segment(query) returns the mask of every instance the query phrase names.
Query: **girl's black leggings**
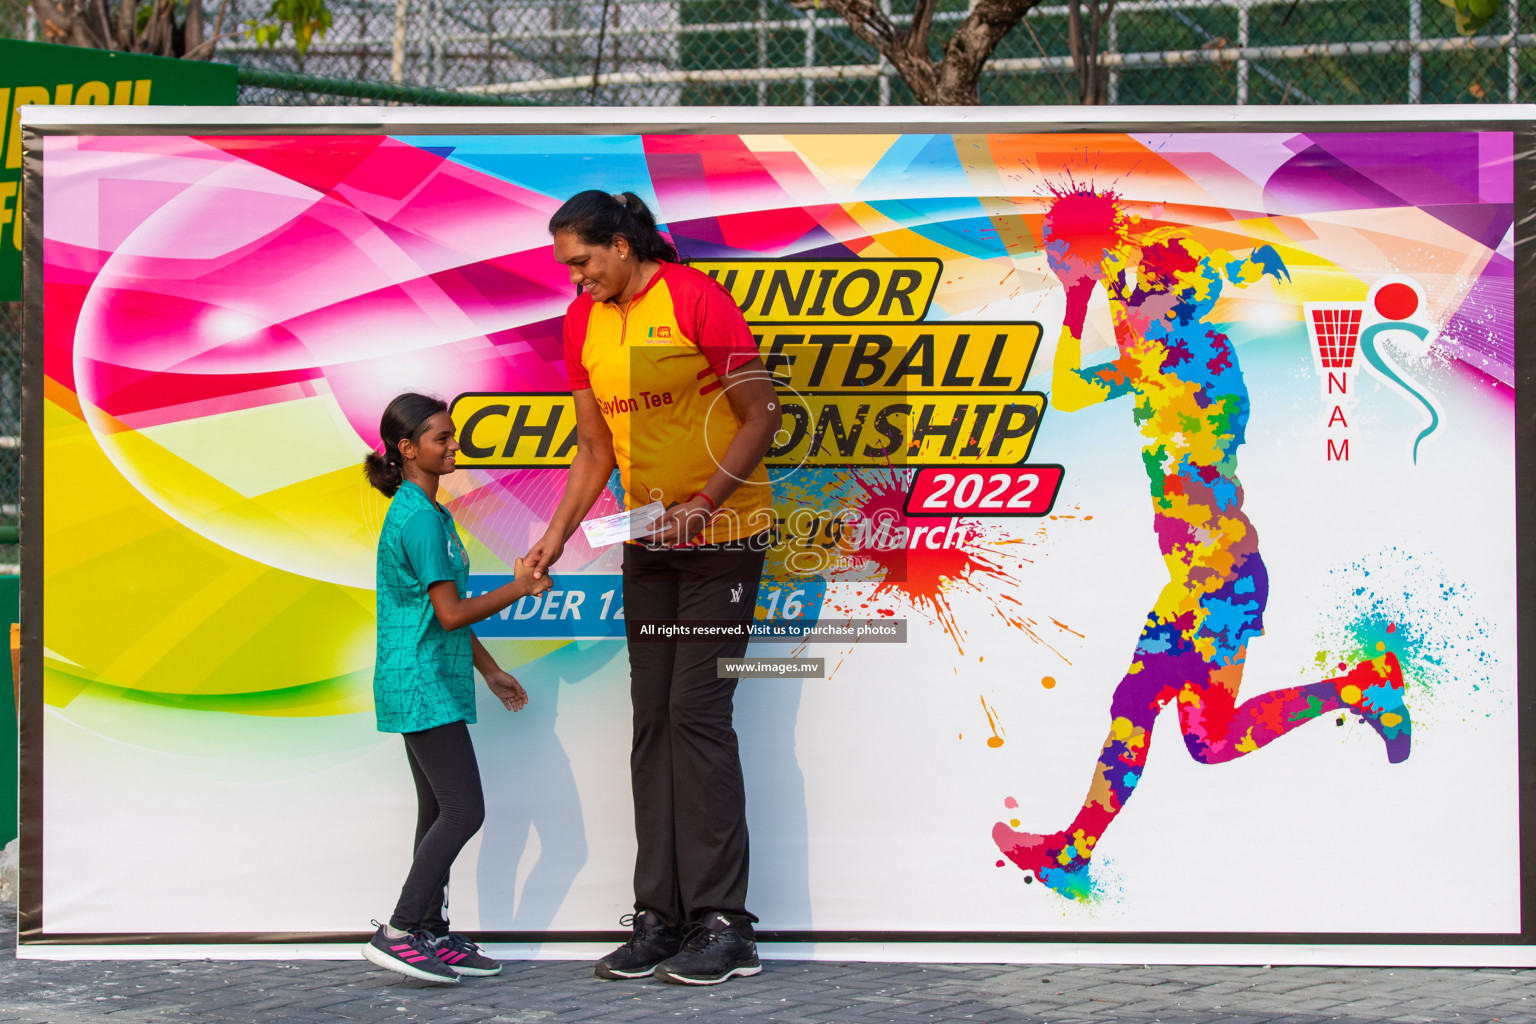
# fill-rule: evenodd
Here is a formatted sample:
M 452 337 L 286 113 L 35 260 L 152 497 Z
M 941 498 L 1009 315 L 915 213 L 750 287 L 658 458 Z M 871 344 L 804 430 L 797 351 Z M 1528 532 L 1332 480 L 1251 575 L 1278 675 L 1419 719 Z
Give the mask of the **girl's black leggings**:
M 448 876 L 456 856 L 484 822 L 484 801 L 478 766 L 466 723 L 462 721 L 403 735 L 419 802 L 413 862 L 390 922 L 392 928 L 443 935 L 449 931 L 445 911 Z

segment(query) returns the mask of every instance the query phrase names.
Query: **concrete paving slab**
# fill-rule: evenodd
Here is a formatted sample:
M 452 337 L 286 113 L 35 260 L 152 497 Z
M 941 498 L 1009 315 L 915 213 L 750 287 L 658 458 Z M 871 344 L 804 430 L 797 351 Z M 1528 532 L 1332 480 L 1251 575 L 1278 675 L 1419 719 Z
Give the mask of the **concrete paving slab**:
M 0 904 L 0 1024 L 408 1024 L 695 1024 L 901 1024 L 960 1020 L 994 1024 L 1369 1024 L 1388 1020 L 1402 1024 L 1536 1024 L 1536 972 L 1504 969 L 928 964 L 768 961 L 761 976 L 706 989 L 674 987 L 650 981 L 611 983 L 592 979 L 590 964 L 553 961 L 509 963 L 499 978 L 469 979 L 452 987 L 413 982 L 359 961 L 39 961 L 14 958 L 14 909 Z

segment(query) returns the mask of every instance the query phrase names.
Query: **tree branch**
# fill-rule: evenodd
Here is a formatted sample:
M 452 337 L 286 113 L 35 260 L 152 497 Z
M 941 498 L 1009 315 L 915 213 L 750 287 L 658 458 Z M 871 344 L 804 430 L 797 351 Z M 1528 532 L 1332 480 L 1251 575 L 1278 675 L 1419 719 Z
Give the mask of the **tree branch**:
M 889 57 L 890 51 L 896 48 L 898 39 L 895 27 L 880 8 L 876 0 L 821 0 L 825 5 L 844 19 L 855 34 L 883 55 Z M 813 0 L 807 0 L 796 6 L 813 7 Z
M 205 40 L 193 50 L 188 50 L 183 54 L 181 59 L 194 60 L 209 60 L 217 43 L 225 39 L 238 37 L 241 33 L 237 30 L 211 36 Z
M 183 60 L 192 52 L 201 50 L 205 37 L 205 29 L 202 6 L 202 0 L 188 0 L 183 26 Z
M 1103 29 L 1113 12 L 1115 0 L 1104 0 L 1102 7 L 1099 0 L 1088 0 L 1085 26 L 1081 0 L 1069 0 L 1068 11 L 1069 46 L 1075 75 L 1078 83 L 1078 103 L 1084 105 L 1101 105 L 1107 101 L 1106 73 L 1099 59 Z
M 1037 4 L 1039 0 L 977 0 L 970 14 L 960 25 L 946 46 L 944 56 L 939 66 L 939 103 L 975 105 L 980 103 L 978 84 L 982 68 L 1004 36 Z
M 899 31 L 881 8 L 877 0 L 820 0 L 821 4 L 840 15 L 858 37 L 876 49 L 892 66 L 912 90 L 919 103 L 930 104 L 936 102 L 936 68 L 926 42 L 936 0 L 917 0 L 913 22 L 908 31 Z M 809 6 L 817 0 L 794 0 L 798 5 Z
M 72 45 L 99 48 L 111 48 L 112 39 L 108 21 L 100 16 L 102 9 L 99 0 L 94 8 L 87 0 L 39 0 L 33 5 L 40 23 L 45 22 L 44 12 L 48 12 L 46 22 L 52 23 L 49 41 L 64 42 Z M 55 39 L 51 36 L 61 31 L 65 38 Z M 100 35 L 104 29 L 107 35 Z
M 910 28 L 906 40 L 906 49 L 915 56 L 931 59 L 928 47 L 928 39 L 937 0 L 916 0 Z
M 1075 76 L 1078 82 L 1078 103 L 1082 104 L 1085 100 L 1087 70 L 1085 62 L 1085 51 L 1080 0 L 1069 0 L 1068 23 L 1069 48 Z
M 107 12 L 106 0 L 95 0 L 92 10 L 99 23 L 101 35 L 104 41 L 104 45 L 109 45 L 112 38 L 111 20 Z
M 999 43 L 1041 0 L 973 0 L 971 10 L 944 48 L 943 58 L 935 61 L 928 42 L 938 0 L 914 0 L 911 27 L 900 32 L 880 8 L 877 0 L 788 0 L 792 5 L 803 10 L 816 6 L 830 10 L 840 16 L 860 39 L 874 48 L 897 70 L 920 104 L 979 105 L 979 74 Z
M 173 56 L 171 41 L 171 0 L 152 0 L 151 12 L 142 39 L 143 52 L 165 56 Z
M 238 35 L 238 32 L 222 33 L 222 27 L 229 0 L 221 0 L 214 23 L 211 36 L 196 46 L 188 49 L 183 55 L 183 59 L 206 60 L 211 59 L 218 42 L 223 39 Z
M 1115 0 L 1106 0 L 1101 10 L 1099 0 L 1090 0 L 1091 31 L 1089 53 L 1091 90 L 1087 102 L 1096 105 L 1101 105 L 1107 102 L 1106 77 L 1105 71 L 1099 61 L 1101 46 L 1102 31 L 1113 11 Z
M 136 0 L 120 0 L 116 28 L 116 49 L 132 51 L 135 28 Z

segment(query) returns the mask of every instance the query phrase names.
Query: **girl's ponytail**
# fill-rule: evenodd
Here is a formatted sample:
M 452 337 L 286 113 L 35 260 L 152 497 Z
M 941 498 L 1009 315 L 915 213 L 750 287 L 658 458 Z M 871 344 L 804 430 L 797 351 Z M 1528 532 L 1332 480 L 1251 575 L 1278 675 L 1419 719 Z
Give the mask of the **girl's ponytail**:
M 398 446 L 405 440 L 416 442 L 431 416 L 447 410 L 446 404 L 439 399 L 415 393 L 404 393 L 392 400 L 381 417 L 380 435 L 384 448 L 384 453 L 371 452 L 364 458 L 363 469 L 370 484 L 388 497 L 393 497 L 403 482 L 403 457 Z
M 633 192 L 608 193 L 597 190 L 589 190 L 577 194 L 561 206 L 548 223 L 551 235 L 561 231 L 571 231 L 587 245 L 611 246 L 615 237 L 624 236 L 638 259 L 670 263 L 684 263 L 671 241 L 658 230 L 655 218 L 641 198 Z
M 391 497 L 396 493 L 403 481 L 402 465 L 397 454 L 393 458 L 370 451 L 364 458 L 364 472 L 370 484 L 385 495 Z

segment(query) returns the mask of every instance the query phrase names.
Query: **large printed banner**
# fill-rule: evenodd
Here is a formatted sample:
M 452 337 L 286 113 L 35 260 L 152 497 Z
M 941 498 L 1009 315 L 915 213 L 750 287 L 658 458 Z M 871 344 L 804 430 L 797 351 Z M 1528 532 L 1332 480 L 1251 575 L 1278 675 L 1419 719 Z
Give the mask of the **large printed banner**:
M 747 121 L 694 134 L 649 133 L 641 111 L 628 129 L 574 132 L 393 126 L 387 135 L 272 122 L 248 133 L 43 131 L 32 154 L 42 177 L 42 319 L 29 338 L 44 464 L 25 537 L 41 547 L 41 643 L 30 650 L 24 943 L 235 941 L 360 933 L 393 903 L 409 859 L 414 798 L 400 740 L 373 728 L 374 548 L 385 505 L 359 472 L 388 399 L 426 389 L 450 401 L 464 453 L 440 494 L 465 533 L 476 591 L 497 586 L 551 515 L 576 444 L 560 329 L 573 289 L 545 226 L 564 199 L 586 188 L 639 193 L 685 257 L 731 292 L 783 397 L 784 424 L 767 458 L 777 512 L 752 653 L 824 658 L 823 678 L 744 678 L 735 698 L 753 840 L 750 903 L 770 938 L 1387 941 L 1522 943 L 1516 596 L 1515 419 L 1517 136 L 1512 125 L 1379 121 L 1374 130 L 1269 126 L 961 134 L 952 126 L 825 125 L 801 135 L 763 134 Z M 454 869 L 454 925 L 505 940 L 559 940 L 613 933 L 631 898 L 628 672 L 617 548 L 590 549 L 578 533 L 556 567 L 554 587 L 476 629 L 531 694 L 515 715 L 485 693 L 473 731 L 486 785 L 488 823 Z M 615 397 L 637 424 L 670 395 Z M 620 508 L 616 482 L 591 514 Z

